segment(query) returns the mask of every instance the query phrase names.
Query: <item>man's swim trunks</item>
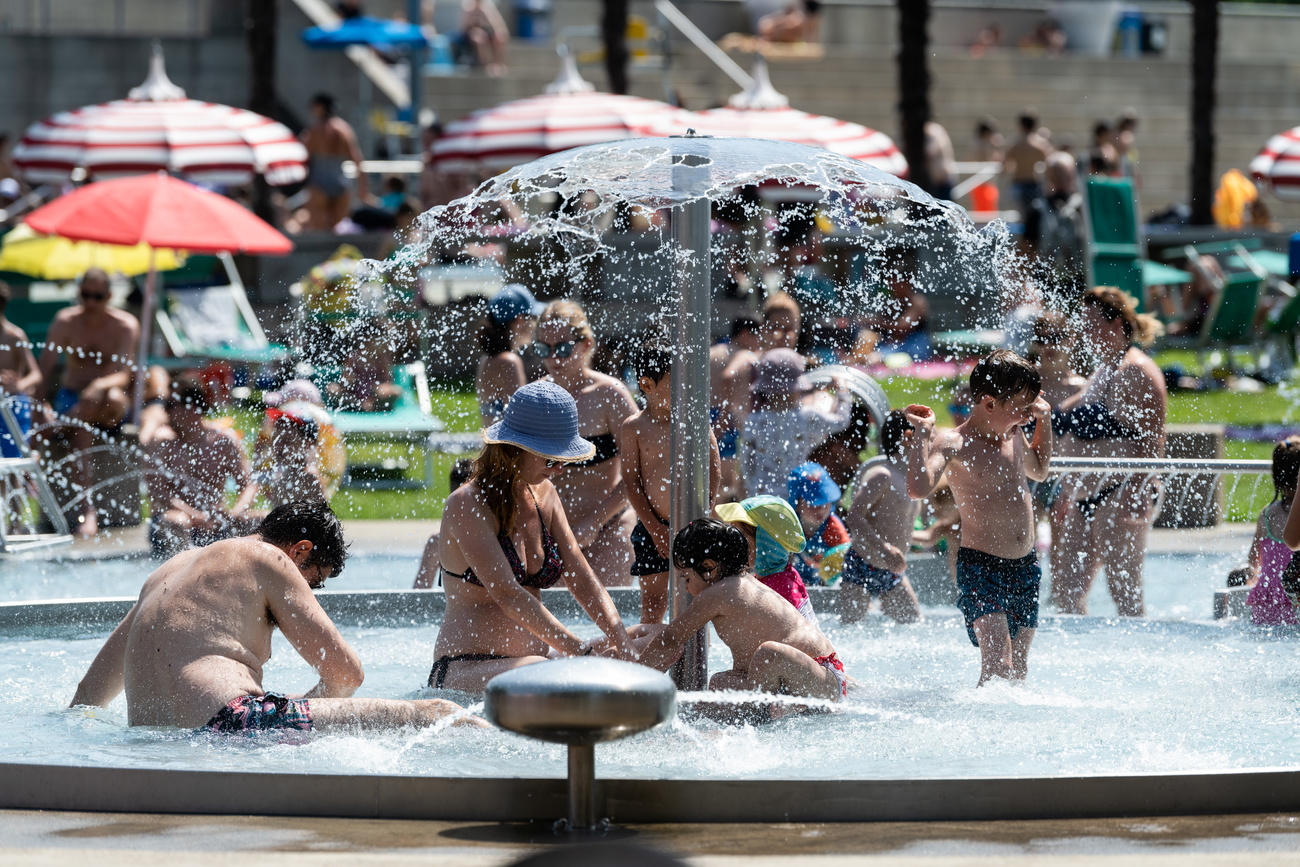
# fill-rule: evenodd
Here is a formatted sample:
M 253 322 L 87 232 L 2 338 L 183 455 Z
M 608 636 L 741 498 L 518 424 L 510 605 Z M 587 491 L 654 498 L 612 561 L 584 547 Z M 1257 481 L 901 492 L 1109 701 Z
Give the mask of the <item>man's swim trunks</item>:
M 666 573 L 670 570 L 670 562 L 660 554 L 654 542 L 651 534 L 642 522 L 638 520 L 637 524 L 630 537 L 635 552 L 635 560 L 631 568 L 631 575 L 638 577 Z
M 839 685 L 840 689 L 840 697 L 843 698 L 847 696 L 847 676 L 843 664 L 838 658 L 835 652 L 826 656 L 816 657 L 815 661 L 825 669 L 831 675 L 835 678 Z
M 892 591 L 902 583 L 904 576 L 872 565 L 863 559 L 854 549 L 850 548 L 844 559 L 841 582 L 861 586 L 869 595 L 882 596 Z
M 223 733 L 242 733 L 258 731 L 279 730 L 311 731 L 313 727 L 309 701 L 305 699 L 291 699 L 282 694 L 268 693 L 262 696 L 245 695 L 232 700 L 223 707 L 203 728 L 208 731 Z
M 52 406 L 55 412 L 61 415 L 67 415 L 75 406 L 79 400 L 79 393 L 75 390 L 60 387 L 58 391 Z
M 973 625 L 979 618 L 992 613 L 1003 612 L 1006 616 L 1009 634 L 1014 640 L 1020 628 L 1037 628 L 1038 603 L 1041 570 L 1034 552 L 1015 560 L 1006 559 L 973 549 L 963 547 L 958 549 L 957 562 L 958 606 L 964 615 L 969 639 L 978 648 L 978 641 Z

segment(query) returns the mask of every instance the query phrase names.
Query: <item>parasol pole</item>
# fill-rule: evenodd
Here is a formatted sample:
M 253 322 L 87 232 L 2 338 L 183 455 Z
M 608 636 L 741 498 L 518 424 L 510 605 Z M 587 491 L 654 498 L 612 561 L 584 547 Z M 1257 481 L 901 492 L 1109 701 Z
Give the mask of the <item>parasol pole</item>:
M 149 266 L 146 277 L 141 314 L 139 347 L 136 360 L 136 369 L 134 379 L 133 408 L 133 417 L 136 423 L 140 423 L 143 404 L 144 389 L 147 378 L 147 363 L 152 321 L 152 314 L 155 292 L 156 268 L 156 248 L 150 246 Z

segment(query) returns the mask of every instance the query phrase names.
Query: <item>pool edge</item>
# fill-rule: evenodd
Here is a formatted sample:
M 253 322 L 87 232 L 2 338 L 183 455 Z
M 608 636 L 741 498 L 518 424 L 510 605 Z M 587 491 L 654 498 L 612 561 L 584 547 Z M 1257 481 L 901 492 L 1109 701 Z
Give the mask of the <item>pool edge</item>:
M 1287 812 L 1300 809 L 1300 770 L 1110 776 L 899 780 L 596 780 L 598 812 L 620 823 L 955 821 L 1019 820 Z M 566 812 L 566 780 L 560 779 L 446 778 L 398 776 L 303 774 L 114 768 L 0 763 L 0 809 L 20 809 L 228 815 L 263 815 L 459 821 L 513 821 L 554 820 Z

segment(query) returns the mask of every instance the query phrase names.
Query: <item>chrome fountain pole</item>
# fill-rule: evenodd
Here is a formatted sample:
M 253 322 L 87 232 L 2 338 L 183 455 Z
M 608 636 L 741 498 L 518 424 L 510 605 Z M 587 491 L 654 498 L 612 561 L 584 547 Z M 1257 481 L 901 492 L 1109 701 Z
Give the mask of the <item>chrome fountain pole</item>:
M 675 540 L 677 532 L 695 519 L 707 515 L 709 504 L 709 350 L 711 318 L 710 249 L 711 200 L 705 195 L 711 186 L 710 159 L 702 154 L 682 154 L 674 157 L 673 188 L 676 195 L 686 194 L 690 200 L 672 209 L 671 224 L 674 260 L 673 281 L 678 304 L 673 334 L 675 353 L 671 371 L 671 481 L 670 538 Z M 701 690 L 707 687 L 707 634 L 703 629 L 687 647 L 671 673 L 679 690 Z M 670 570 L 669 619 L 677 620 L 691 600 L 679 570 L 674 566 Z M 689 129 L 685 139 L 697 138 Z

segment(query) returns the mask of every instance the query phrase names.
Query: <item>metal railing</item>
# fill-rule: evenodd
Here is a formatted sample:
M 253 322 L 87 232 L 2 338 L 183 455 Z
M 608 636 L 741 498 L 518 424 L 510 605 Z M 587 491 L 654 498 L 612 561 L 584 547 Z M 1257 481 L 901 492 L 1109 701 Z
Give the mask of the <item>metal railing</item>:
M 1200 475 L 1220 473 L 1251 474 L 1272 474 L 1272 464 L 1271 460 L 1168 458 L 1100 458 L 1053 456 L 1050 469 L 1054 474 L 1067 473 L 1130 473 Z
M 669 0 L 655 0 L 655 8 L 666 21 L 671 24 L 739 86 L 743 89 L 749 88 L 753 82 L 752 77 L 713 42 L 679 9 Z

